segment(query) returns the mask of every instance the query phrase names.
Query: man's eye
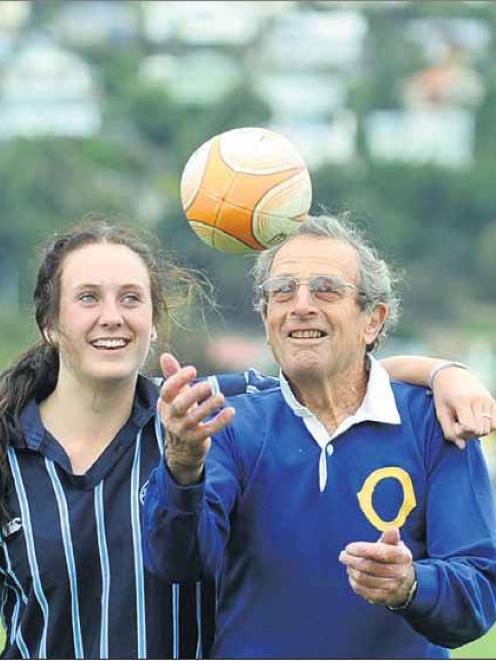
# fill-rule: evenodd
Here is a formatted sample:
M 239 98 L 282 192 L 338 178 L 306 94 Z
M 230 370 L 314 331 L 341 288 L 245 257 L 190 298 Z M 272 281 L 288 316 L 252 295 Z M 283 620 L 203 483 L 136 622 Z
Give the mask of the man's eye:
M 339 285 L 340 284 L 330 280 L 323 279 L 318 281 L 315 285 L 314 290 L 323 293 L 333 294 L 337 294 L 341 292 L 343 288 Z

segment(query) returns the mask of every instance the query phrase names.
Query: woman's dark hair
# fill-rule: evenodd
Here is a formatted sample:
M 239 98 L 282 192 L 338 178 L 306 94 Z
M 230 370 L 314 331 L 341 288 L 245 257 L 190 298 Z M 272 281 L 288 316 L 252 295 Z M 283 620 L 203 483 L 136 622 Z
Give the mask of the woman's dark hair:
M 57 325 L 59 313 L 61 274 L 65 258 L 74 251 L 87 245 L 104 243 L 124 245 L 138 255 L 146 266 L 150 280 L 153 316 L 154 324 L 158 327 L 165 320 L 167 329 L 174 309 L 191 299 L 195 289 L 201 291 L 204 284 L 193 272 L 176 265 L 170 257 L 166 260 L 150 247 L 148 240 L 142 240 L 136 231 L 122 224 L 115 224 L 99 217 L 93 215 L 87 216 L 79 223 L 68 230 L 57 234 L 47 248 L 38 274 L 33 297 L 36 323 L 42 337 L 0 375 L 0 526 L 8 519 L 8 513 L 6 504 L 10 478 L 7 456 L 8 443 L 23 436 L 19 418 L 21 412 L 27 403 L 36 393 L 37 400 L 42 400 L 56 388 L 59 368 L 58 348 L 51 343 L 49 331 Z

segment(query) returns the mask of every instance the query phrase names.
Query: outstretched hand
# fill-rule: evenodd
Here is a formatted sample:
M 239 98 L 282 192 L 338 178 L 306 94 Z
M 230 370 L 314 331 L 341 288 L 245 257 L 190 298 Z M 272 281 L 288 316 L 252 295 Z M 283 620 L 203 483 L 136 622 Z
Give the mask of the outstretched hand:
M 407 599 L 411 588 L 415 580 L 415 571 L 411 552 L 401 540 L 399 528 L 392 528 L 385 531 L 376 543 L 361 542 L 349 543 L 339 556 L 339 561 L 346 566 L 350 585 L 354 592 L 362 597 L 372 604 L 380 604 L 393 607 L 403 604 Z
M 486 435 L 496 430 L 496 402 L 478 378 L 468 370 L 453 367 L 444 369 L 436 375 L 433 385 L 433 392 L 437 417 L 442 427 L 445 438 L 455 443 L 459 448 L 464 449 L 467 439 Z
M 211 385 L 206 381 L 192 383 L 198 374 L 193 366 L 181 367 L 177 360 L 171 354 L 164 353 L 159 360 L 165 379 L 160 392 L 157 408 L 166 432 L 167 439 L 165 456 L 168 467 L 177 482 L 183 485 L 193 484 L 201 478 L 205 459 L 210 447 L 210 436 L 225 427 L 235 414 L 234 407 L 221 408 L 224 404 L 224 396 L 220 393 L 212 394 Z M 220 408 L 219 412 L 214 414 Z

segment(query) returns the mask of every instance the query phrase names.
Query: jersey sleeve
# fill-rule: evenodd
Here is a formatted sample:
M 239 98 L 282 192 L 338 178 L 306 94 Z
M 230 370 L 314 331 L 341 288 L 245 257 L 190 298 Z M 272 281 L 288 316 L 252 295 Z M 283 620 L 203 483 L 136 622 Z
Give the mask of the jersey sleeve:
M 241 490 L 241 471 L 228 431 L 224 430 L 215 437 L 206 460 L 203 478 L 200 483 L 186 487 L 176 484 L 163 459 L 152 474 L 146 494 L 144 508 L 144 560 L 149 570 L 169 581 L 180 582 L 196 581 L 206 577 L 215 577 L 222 564 L 224 548 L 229 536 L 229 518 Z
M 466 450 L 462 451 L 444 440 L 436 422 L 431 431 L 433 435 L 426 456 L 427 483 L 426 520 L 427 558 L 415 561 L 418 589 L 412 604 L 404 611 L 399 611 L 414 629 L 434 643 L 450 648 L 456 647 L 482 636 L 496 619 L 496 520 L 490 480 L 478 439 L 469 441 Z

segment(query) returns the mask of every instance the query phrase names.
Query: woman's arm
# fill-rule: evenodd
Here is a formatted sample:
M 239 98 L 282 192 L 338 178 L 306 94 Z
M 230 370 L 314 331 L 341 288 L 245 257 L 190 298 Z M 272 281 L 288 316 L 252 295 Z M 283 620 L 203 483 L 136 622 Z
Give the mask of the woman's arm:
M 445 438 L 456 443 L 458 447 L 463 448 L 467 439 L 486 435 L 496 429 L 496 402 L 483 384 L 471 371 L 444 360 L 421 356 L 393 356 L 380 361 L 392 378 L 432 388 L 435 404 L 437 417 L 443 429 Z

